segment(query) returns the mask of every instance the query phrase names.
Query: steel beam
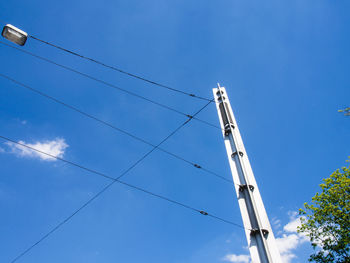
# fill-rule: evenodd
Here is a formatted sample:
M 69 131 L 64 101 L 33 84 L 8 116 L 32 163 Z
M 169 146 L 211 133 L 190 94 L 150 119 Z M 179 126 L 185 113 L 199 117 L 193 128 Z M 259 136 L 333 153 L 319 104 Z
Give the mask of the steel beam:
M 244 226 L 252 261 L 254 263 L 282 263 L 281 259 L 265 208 L 252 170 L 234 115 L 225 89 L 218 84 L 218 88 L 213 89 L 216 104 L 227 154 L 237 196 Z

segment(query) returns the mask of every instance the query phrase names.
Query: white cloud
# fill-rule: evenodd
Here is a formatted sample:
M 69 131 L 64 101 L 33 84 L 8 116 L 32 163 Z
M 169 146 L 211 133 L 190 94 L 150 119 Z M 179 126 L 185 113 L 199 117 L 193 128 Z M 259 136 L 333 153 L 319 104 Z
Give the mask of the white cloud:
M 297 257 L 296 256 L 293 251 L 302 244 L 308 240 L 306 236 L 297 232 L 297 227 L 300 226 L 301 222 L 300 221 L 300 217 L 297 217 L 297 213 L 289 213 L 290 217 L 290 222 L 287 223 L 283 228 L 283 229 L 285 233 L 280 237 L 276 238 L 276 242 L 280 252 L 283 262 L 288 263 L 292 262 L 292 259 Z
M 226 255 L 223 259 L 225 261 L 236 263 L 249 263 L 250 261 L 250 256 L 248 255 L 241 255 L 230 254 Z
M 290 220 L 283 228 L 283 231 L 280 237 L 277 237 L 276 240 L 277 246 L 281 254 L 282 262 L 287 263 L 291 263 L 293 259 L 297 257 L 294 252 L 301 244 L 308 241 L 308 238 L 304 235 L 297 232 L 297 227 L 300 226 L 300 218 L 296 212 L 289 212 Z M 241 255 L 229 254 L 224 257 L 224 261 L 239 263 L 246 263 L 250 262 L 250 255 Z M 275 218 L 271 221 L 278 229 L 281 221 Z
M 16 156 L 23 157 L 38 158 L 45 161 L 55 161 L 56 159 L 52 157 L 42 153 L 35 151 L 22 145 L 26 145 L 27 146 L 40 151 L 44 152 L 53 156 L 59 157 L 63 157 L 65 150 L 68 146 L 63 138 L 57 138 L 53 140 L 38 141 L 34 143 L 30 144 L 23 141 L 18 141 L 21 145 L 15 143 L 11 142 L 6 143 L 10 149 L 10 152 L 16 155 Z
M 299 240 L 298 236 L 296 234 L 292 234 L 288 235 L 284 234 L 282 237 L 276 238 L 277 245 L 281 254 L 289 253 L 290 251 L 290 250 L 294 249 L 298 246 Z
M 298 218 L 294 218 L 296 219 L 292 219 L 289 223 L 285 225 L 283 229 L 284 229 L 284 231 L 292 233 L 295 232 L 297 232 L 297 227 L 300 226 L 300 219 Z
M 294 254 L 292 253 L 284 253 L 286 254 L 281 254 L 281 256 L 282 262 L 287 263 L 289 263 L 293 261 L 291 260 L 298 257 Z

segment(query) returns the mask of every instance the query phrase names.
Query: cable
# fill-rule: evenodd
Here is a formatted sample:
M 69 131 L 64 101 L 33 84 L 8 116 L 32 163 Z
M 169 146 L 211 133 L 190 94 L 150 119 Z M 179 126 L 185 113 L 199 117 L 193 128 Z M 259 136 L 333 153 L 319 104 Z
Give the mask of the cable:
M 0 138 L 37 152 L 43 154 L 84 170 L 109 179 L 113 180 L 103 188 L 91 198 L 69 216 L 62 221 L 32 245 L 25 250 L 13 259 L 10 263 L 13 263 L 17 261 L 35 247 L 57 230 L 71 219 L 83 209 L 96 199 L 108 189 L 116 182 L 122 184 L 131 188 L 172 203 L 183 207 L 190 210 L 201 213 L 203 215 L 207 215 L 213 218 L 240 228 L 245 229 L 242 225 L 235 223 L 204 211 L 198 209 L 178 201 L 173 200 L 162 195 L 157 194 L 137 186 L 121 181 L 120 178 L 127 174 L 127 173 L 141 162 L 150 154 L 155 150 L 155 148 L 163 143 L 168 139 L 182 127 L 188 123 L 192 119 L 188 119 L 168 136 L 164 139 L 155 147 L 149 151 L 139 159 L 131 166 L 121 174 L 118 177 L 114 178 L 103 173 L 86 167 L 77 163 L 72 162 L 67 160 L 60 157 L 55 156 L 34 148 L 23 143 L 16 142 L 16 141 L 7 137 L 0 135 Z M 201 110 L 209 104 L 210 102 L 201 109 Z
M 199 121 L 210 126 L 215 127 L 219 129 L 221 129 L 221 128 L 213 124 L 211 124 L 194 116 L 192 116 L 174 108 L 164 104 L 158 102 L 143 96 L 127 90 L 110 83 L 79 71 L 64 65 L 58 63 L 44 57 L 37 55 L 33 53 L 19 48 L 8 44 L 4 42 L 0 41 L 0 44 L 2 44 L 6 46 L 14 49 L 21 52 L 39 59 L 67 70 L 75 73 L 82 76 L 95 81 L 104 85 L 120 91 L 148 102 L 176 113 L 187 117 L 191 117 L 197 121 Z M 215 100 L 211 100 L 210 102 L 214 101 Z
M 195 98 L 208 101 L 212 101 L 210 99 L 196 95 L 192 93 L 185 92 L 185 91 L 170 87 L 166 85 L 150 80 L 132 73 L 126 71 L 116 67 L 104 63 L 89 57 L 84 56 L 75 52 L 46 41 L 32 35 L 28 35 L 28 37 L 45 44 L 58 49 L 65 52 L 78 57 L 84 59 L 102 66 L 113 70 L 118 72 L 129 76 L 146 82 L 159 87 L 163 88 L 182 94 Z
M 0 76 L 26 89 L 41 96 L 51 100 L 61 105 L 82 115 L 100 123 L 106 126 L 124 134 L 149 146 L 155 147 L 155 145 L 131 133 L 119 128 L 112 124 L 102 120 L 73 106 L 45 93 L 33 88 L 18 81 L 4 74 L 0 73 Z M 162 148 L 157 147 L 157 149 L 173 157 L 189 164 L 196 168 L 200 169 L 211 175 L 215 176 L 233 185 L 233 181 L 229 180 L 223 176 L 218 174 L 217 173 L 205 168 L 198 164 L 194 162 L 188 160 L 180 156 L 170 152 Z
M 67 222 L 75 215 L 103 193 L 115 183 L 117 182 L 121 183 L 120 178 L 126 175 L 126 174 L 140 163 L 158 147 L 172 136 L 179 130 L 193 119 L 189 118 L 177 128 L 172 132 L 157 145 L 145 154 L 127 169 L 117 177 L 115 178 L 108 176 L 103 173 L 87 168 L 86 170 L 84 166 L 70 162 L 65 162 L 88 171 L 111 180 L 113 181 L 110 183 L 101 190 L 91 198 L 72 214 L 54 228 L 47 234 L 45 235 L 38 241 L 14 259 L 11 263 L 15 262 L 27 253 L 33 248 L 45 239 L 52 233 L 54 232 L 63 225 Z M 46 153 L 42 151 L 38 151 L 34 148 L 21 143 L 10 140 L 14 143 L 41 153 L 46 155 Z M 210 104 L 209 102 L 194 114 L 195 115 L 199 114 L 202 110 Z M 58 158 L 52 155 L 48 154 L 47 155 L 62 161 L 65 160 L 62 158 Z M 1 138 L 8 139 L 3 136 L 0 136 Z
M 78 57 L 84 59 L 102 66 L 116 71 L 129 76 L 149 83 L 159 87 L 163 88 L 182 94 L 199 99 L 209 101 L 211 101 L 211 99 L 206 98 L 174 88 L 168 86 L 148 79 L 123 70 L 119 68 L 112 66 L 108 65 L 104 63 L 89 57 L 84 56 L 75 52 L 59 46 L 43 40 L 31 35 L 29 35 L 29 37 L 35 40 L 60 50 Z

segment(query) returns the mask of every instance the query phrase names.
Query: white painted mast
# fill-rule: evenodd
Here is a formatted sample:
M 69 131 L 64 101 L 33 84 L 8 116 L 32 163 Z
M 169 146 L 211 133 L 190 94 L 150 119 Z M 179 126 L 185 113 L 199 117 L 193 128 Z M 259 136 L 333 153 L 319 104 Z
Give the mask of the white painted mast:
M 238 128 L 225 88 L 218 84 L 218 88 L 213 89 L 214 95 L 227 153 L 235 188 L 244 225 L 251 257 L 253 263 L 282 263 L 281 258 L 276 243 L 258 187 Z

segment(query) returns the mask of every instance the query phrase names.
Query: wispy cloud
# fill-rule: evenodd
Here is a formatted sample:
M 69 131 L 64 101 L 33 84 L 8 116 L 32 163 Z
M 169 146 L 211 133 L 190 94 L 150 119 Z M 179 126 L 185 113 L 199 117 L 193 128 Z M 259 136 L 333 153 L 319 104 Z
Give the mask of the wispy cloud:
M 291 263 L 294 258 L 297 258 L 295 251 L 301 244 L 308 241 L 307 236 L 297 233 L 297 227 L 300 226 L 300 219 L 296 212 L 289 212 L 290 220 L 283 228 L 283 231 L 279 232 L 280 236 L 276 238 L 276 242 L 282 258 L 283 263 Z M 222 259 L 225 261 L 237 263 L 250 263 L 250 255 L 242 255 L 228 254 Z M 271 221 L 278 229 L 280 226 L 280 220 L 275 218 Z
M 248 255 L 239 255 L 233 254 L 229 254 L 227 255 L 222 259 L 225 261 L 231 262 L 234 263 L 249 263 L 250 261 L 250 256 Z
M 25 145 L 32 148 L 49 154 L 53 156 L 59 157 L 63 157 L 65 150 L 68 146 L 68 145 L 63 138 L 58 138 L 51 140 L 38 141 L 33 143 L 27 143 L 23 141 L 18 141 L 18 143 Z M 24 146 L 12 142 L 8 142 L 4 143 L 9 147 L 11 153 L 12 153 L 19 157 L 24 157 L 35 158 L 40 159 L 46 161 L 55 161 L 56 159 L 52 157 L 42 153 L 33 150 Z
M 271 223 L 274 229 L 278 229 L 277 230 L 281 228 L 281 220 L 275 217 L 273 217 L 271 221 Z

